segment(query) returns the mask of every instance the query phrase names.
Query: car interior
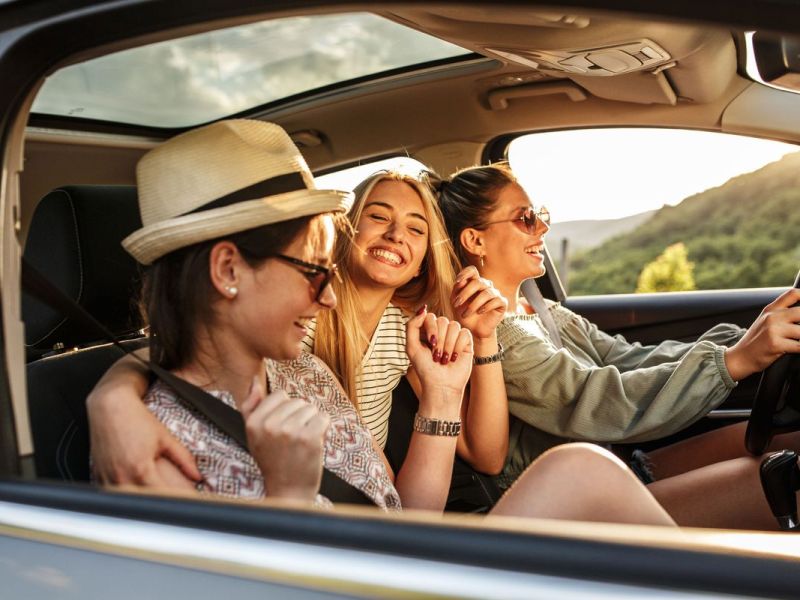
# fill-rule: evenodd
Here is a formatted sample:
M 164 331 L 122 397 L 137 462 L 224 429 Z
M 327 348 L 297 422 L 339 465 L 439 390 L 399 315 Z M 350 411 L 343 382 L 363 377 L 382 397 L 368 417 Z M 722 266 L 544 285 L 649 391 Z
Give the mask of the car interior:
M 119 241 L 139 226 L 135 181 L 135 164 L 144 153 L 169 137 L 219 118 L 238 117 L 273 121 L 287 130 L 316 174 L 324 174 L 391 156 L 409 156 L 442 174 L 472 165 L 505 159 L 509 142 L 522 134 L 578 128 L 647 127 L 694 129 L 800 143 L 800 96 L 786 87 L 786 72 L 769 72 L 764 57 L 759 71 L 753 70 L 755 47 L 764 55 L 782 42 L 731 26 L 577 8 L 409 3 L 339 7 L 253 12 L 156 27 L 64 55 L 26 102 L 32 109 L 19 130 L 19 174 L 15 203 L 17 239 L 4 242 L 130 347 L 141 346 L 145 331 L 135 300 L 139 274 L 133 259 L 120 248 Z M 177 104 L 158 116 L 140 105 L 130 119 L 106 117 L 87 98 L 111 105 L 118 100 L 90 82 L 73 98 L 70 80 L 58 87 L 58 74 L 141 48 L 160 48 L 177 65 L 180 59 L 169 43 L 279 20 L 340 18 L 361 14 L 419 34 L 419 57 L 405 64 L 294 91 L 244 107 L 226 104 L 209 118 Z M 4 306 L 6 355 L 10 364 L 25 364 L 25 369 L 9 370 L 20 454 L 28 458 L 25 477 L 85 484 L 89 481 L 88 432 L 84 399 L 98 378 L 121 353 L 76 320 L 23 291 L 19 309 Z M 691 341 L 712 325 L 726 320 L 746 327 L 781 290 L 775 288 L 609 296 L 568 296 L 556 270 L 539 283 L 543 293 L 612 332 L 646 344 L 669 338 Z M 454 511 L 482 511 L 499 497 L 489 478 L 460 464 L 456 469 L 450 507 Z M 747 417 L 759 382 L 756 376 L 742 383 L 718 412 L 675 437 L 653 442 L 651 447 Z M 414 399 L 409 388 L 396 391 L 392 430 L 400 440 Z M 427 61 L 423 37 L 451 43 L 447 55 Z M 259 80 L 267 72 L 254 68 L 239 74 L 253 87 L 276 85 Z M 98 76 L 117 80 L 121 64 L 96 63 Z M 300 79 L 304 62 L 288 53 L 282 59 Z M 626 178 L 626 155 L 618 156 L 619 169 L 608 178 Z M 299 55 L 316 40 L 293 39 Z M 213 48 L 221 57 L 226 50 L 221 33 Z M 397 457 L 390 442 L 390 459 L 402 462 L 402 443 Z M 581 176 L 582 164 L 573 165 L 576 178 Z M 13 155 L 5 169 L 15 172 Z

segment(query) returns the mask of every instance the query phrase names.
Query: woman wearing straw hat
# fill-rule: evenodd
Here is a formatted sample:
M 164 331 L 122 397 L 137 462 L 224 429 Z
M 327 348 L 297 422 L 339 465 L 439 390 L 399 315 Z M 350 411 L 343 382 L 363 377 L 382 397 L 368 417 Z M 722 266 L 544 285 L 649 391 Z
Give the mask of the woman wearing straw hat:
M 330 371 L 314 356 L 299 352 L 306 325 L 321 308 L 332 308 L 337 300 L 329 284 L 336 267 L 330 263 L 333 231 L 330 214 L 345 209 L 347 194 L 315 190 L 301 156 L 282 129 L 267 123 L 234 121 L 218 123 L 174 138 L 143 158 L 137 170 L 144 227 L 124 241 L 125 248 L 148 267 L 143 299 L 151 324 L 151 353 L 153 360 L 196 386 L 212 391 L 219 401 L 239 409 L 246 423 L 248 452 L 215 425 L 186 406 L 167 385 L 157 382 L 147 392 L 146 405 L 169 429 L 201 468 L 190 478 L 167 460 L 158 461 L 150 487 L 193 488 L 239 497 L 261 498 L 265 495 L 326 503 L 318 494 L 322 466 L 364 493 L 374 505 L 387 509 L 400 508 L 400 498 L 371 437 Z M 537 461 L 500 502 L 494 513 L 659 524 L 672 524 L 671 520 L 623 465 L 599 449 L 582 445 L 562 447 Z M 452 468 L 457 428 L 440 426 L 457 413 L 474 358 L 470 332 L 455 328 L 454 358 L 442 359 L 430 345 L 423 345 L 423 324 L 438 325 L 423 308 L 407 322 L 408 356 L 422 384 L 421 407 L 435 407 L 443 413 L 427 418 L 437 426 L 424 428 L 429 457 L 420 478 L 442 499 L 450 479 L 437 475 Z M 580 477 L 563 478 L 564 470 L 581 470 Z M 593 478 L 605 485 L 585 485 Z M 451 338 L 450 327 L 438 331 Z

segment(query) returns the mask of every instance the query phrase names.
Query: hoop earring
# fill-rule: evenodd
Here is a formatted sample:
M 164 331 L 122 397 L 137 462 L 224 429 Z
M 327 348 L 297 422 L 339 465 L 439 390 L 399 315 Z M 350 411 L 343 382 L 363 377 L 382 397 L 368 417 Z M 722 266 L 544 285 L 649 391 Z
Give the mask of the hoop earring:
M 238 294 L 238 288 L 235 286 L 225 286 L 225 289 L 231 298 L 235 298 Z

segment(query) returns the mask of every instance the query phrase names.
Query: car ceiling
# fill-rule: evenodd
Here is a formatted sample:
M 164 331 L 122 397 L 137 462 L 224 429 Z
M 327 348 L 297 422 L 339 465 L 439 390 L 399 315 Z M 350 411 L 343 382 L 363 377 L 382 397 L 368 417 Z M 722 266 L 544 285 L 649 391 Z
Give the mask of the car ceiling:
M 740 34 L 726 29 L 594 13 L 511 7 L 440 6 L 433 8 L 416 5 L 379 12 L 384 17 L 471 49 L 481 55 L 465 62 L 407 74 L 386 77 L 257 111 L 246 116 L 279 122 L 296 138 L 313 170 L 322 171 L 373 158 L 399 153 L 411 155 L 443 173 L 481 161 L 487 143 L 500 135 L 581 126 L 647 125 L 687 127 L 775 137 L 789 141 L 800 141 L 793 119 L 770 120 L 771 104 L 787 95 L 753 83 L 739 73 L 743 53 Z M 21 187 L 24 226 L 38 199 L 56 186 L 74 183 L 134 183 L 134 162 L 159 140 L 157 132 L 148 137 L 45 130 L 33 127 L 28 131 Z M 652 41 L 669 54 L 669 63 L 658 68 L 605 77 L 553 72 L 510 61 L 493 51 L 498 48 L 522 55 L 535 51 L 603 48 L 639 40 Z M 734 118 L 723 118 L 742 97 L 750 98 L 745 110 L 733 110 Z M 742 92 L 758 86 L 757 98 Z

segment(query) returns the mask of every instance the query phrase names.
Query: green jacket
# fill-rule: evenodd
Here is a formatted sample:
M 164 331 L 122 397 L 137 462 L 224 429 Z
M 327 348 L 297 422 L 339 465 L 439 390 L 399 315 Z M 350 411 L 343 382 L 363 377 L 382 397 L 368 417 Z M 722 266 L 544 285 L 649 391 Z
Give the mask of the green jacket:
M 587 441 L 603 443 L 638 442 L 664 437 L 686 427 L 722 403 L 736 384 L 731 378 L 724 363 L 724 347 L 734 343 L 745 333 L 742 328 L 729 324 L 716 325 L 693 343 L 669 341 L 649 346 L 628 342 L 621 336 L 610 336 L 590 322 L 560 305 L 550 303 L 550 312 L 558 327 L 564 348 L 558 349 L 552 342 L 537 315 L 508 316 L 497 328 L 498 339 L 505 349 L 503 369 L 512 419 L 508 459 L 498 482 L 505 487 L 514 481 L 532 461 L 548 448 L 567 441 Z

